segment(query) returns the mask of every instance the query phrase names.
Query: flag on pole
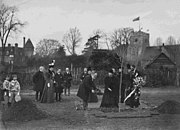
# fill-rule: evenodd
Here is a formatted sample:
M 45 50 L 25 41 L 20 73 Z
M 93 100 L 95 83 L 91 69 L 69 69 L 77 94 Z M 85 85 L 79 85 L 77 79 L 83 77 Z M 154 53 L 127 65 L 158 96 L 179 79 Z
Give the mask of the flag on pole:
M 134 18 L 133 21 L 133 22 L 141 20 L 140 19 L 140 17 L 136 17 L 138 18 Z

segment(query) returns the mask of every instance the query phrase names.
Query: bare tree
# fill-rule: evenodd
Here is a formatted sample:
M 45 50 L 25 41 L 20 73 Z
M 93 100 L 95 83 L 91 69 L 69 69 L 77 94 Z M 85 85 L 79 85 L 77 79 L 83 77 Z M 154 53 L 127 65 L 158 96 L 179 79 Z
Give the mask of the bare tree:
M 176 44 L 176 40 L 173 36 L 169 36 L 166 41 L 166 45 L 175 45 Z
M 62 40 L 66 47 L 68 51 L 71 55 L 76 55 L 75 49 L 77 48 L 79 43 L 80 43 L 82 39 L 81 34 L 78 28 L 76 27 L 74 28 L 70 28 L 68 32 L 65 34 L 64 33 L 63 39 L 64 40 Z
M 131 42 L 129 41 L 130 39 L 131 34 L 134 32 L 134 29 L 129 27 L 126 28 L 123 28 L 115 29 L 110 36 L 110 42 L 112 46 L 116 48 L 117 47 L 123 44 L 127 44 L 127 45 Z
M 8 6 L 3 3 L 0 2 L 0 39 L 2 47 L 2 54 L 1 63 L 4 64 L 5 48 L 7 41 L 8 37 L 9 39 L 10 34 L 19 32 L 21 27 L 22 27 L 26 24 L 24 23 L 22 23 L 16 16 L 16 12 L 18 12 L 18 9 L 14 6 Z
M 157 46 L 161 46 L 163 43 L 162 38 L 161 37 L 157 37 L 155 41 L 155 45 Z
M 122 44 L 122 33 L 121 29 L 117 29 L 115 30 L 114 30 L 110 36 L 110 42 L 113 47 L 117 47 Z
M 110 39 L 111 45 L 115 47 L 116 48 L 116 52 L 117 54 L 120 58 L 121 68 L 122 68 L 125 61 L 126 60 L 127 52 L 128 45 L 130 44 L 130 38 L 134 31 L 134 29 L 129 27 L 125 28 L 122 28 L 114 30 L 115 31 L 111 34 Z M 121 72 L 120 80 L 119 89 L 119 93 L 121 93 L 122 81 L 123 76 Z M 119 95 L 119 113 L 121 110 L 121 99 Z
M 40 56 L 44 57 L 45 56 L 51 56 L 56 52 L 57 52 L 60 47 L 62 46 L 60 42 L 56 40 L 52 39 L 44 39 L 39 42 L 38 43 L 36 46 L 35 53 L 39 55 Z

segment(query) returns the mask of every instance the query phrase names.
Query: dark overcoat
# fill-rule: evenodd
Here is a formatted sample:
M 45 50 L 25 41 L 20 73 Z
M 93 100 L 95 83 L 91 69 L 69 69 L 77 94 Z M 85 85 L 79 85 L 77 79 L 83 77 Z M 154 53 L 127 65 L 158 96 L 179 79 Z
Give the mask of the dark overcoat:
M 44 88 L 45 84 L 45 80 L 44 73 L 40 71 L 36 72 L 33 76 L 33 81 L 34 85 L 33 89 L 34 91 L 38 91 L 42 92 Z
M 100 107 L 118 107 L 119 88 L 118 81 L 119 81 L 117 77 L 116 76 L 112 76 L 112 77 L 107 76 L 107 78 L 106 76 L 104 81 L 105 85 L 105 88 L 102 100 Z M 108 90 L 109 87 L 112 91 Z
M 77 96 L 81 98 L 82 100 L 87 102 L 90 94 L 92 91 L 93 90 L 97 89 L 96 88 L 91 76 L 92 75 L 87 75 L 82 82 L 79 87 L 78 91 Z
M 62 93 L 63 91 L 63 86 L 64 78 L 63 80 L 63 75 L 61 72 L 60 74 L 56 73 L 55 75 L 55 79 L 56 83 L 55 90 L 56 93 Z
M 65 72 L 64 75 L 64 82 L 65 88 L 70 88 L 71 87 L 72 75 L 73 74 L 69 73 Z

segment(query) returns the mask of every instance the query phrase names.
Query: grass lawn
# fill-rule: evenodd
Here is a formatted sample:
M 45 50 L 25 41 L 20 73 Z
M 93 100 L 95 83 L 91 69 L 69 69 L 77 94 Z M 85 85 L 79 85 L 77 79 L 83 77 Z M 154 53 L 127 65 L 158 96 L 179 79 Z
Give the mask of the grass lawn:
M 180 130 L 180 114 L 164 114 L 156 115 L 151 117 L 143 118 L 106 118 L 99 118 L 92 115 L 93 110 L 87 111 L 80 110 L 78 111 L 75 110 L 76 101 L 77 102 L 81 100 L 76 96 L 77 89 L 72 90 L 74 93 L 70 96 L 63 96 L 63 102 L 57 102 L 49 104 L 45 104 L 34 102 L 39 109 L 46 112 L 49 116 L 47 118 L 39 120 L 35 120 L 22 122 L 4 122 L 7 130 L 24 130 L 28 129 L 35 130 L 62 130 L 92 130 L 90 129 L 97 130 L 137 130 Z M 168 100 L 175 100 L 180 102 L 180 88 L 174 88 L 168 87 L 170 88 L 143 88 L 142 91 L 141 99 L 149 105 L 153 105 L 157 106 L 164 102 Z M 24 95 L 24 98 L 34 99 L 34 95 Z M 102 96 L 98 98 L 101 100 Z M 98 110 L 93 112 L 99 112 Z

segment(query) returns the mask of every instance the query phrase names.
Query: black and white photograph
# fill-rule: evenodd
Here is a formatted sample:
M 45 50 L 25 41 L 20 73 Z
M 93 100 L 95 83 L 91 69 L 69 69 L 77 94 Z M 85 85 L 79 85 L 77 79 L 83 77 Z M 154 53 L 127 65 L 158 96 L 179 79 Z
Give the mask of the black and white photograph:
M 180 0 L 0 0 L 0 130 L 180 130 Z

